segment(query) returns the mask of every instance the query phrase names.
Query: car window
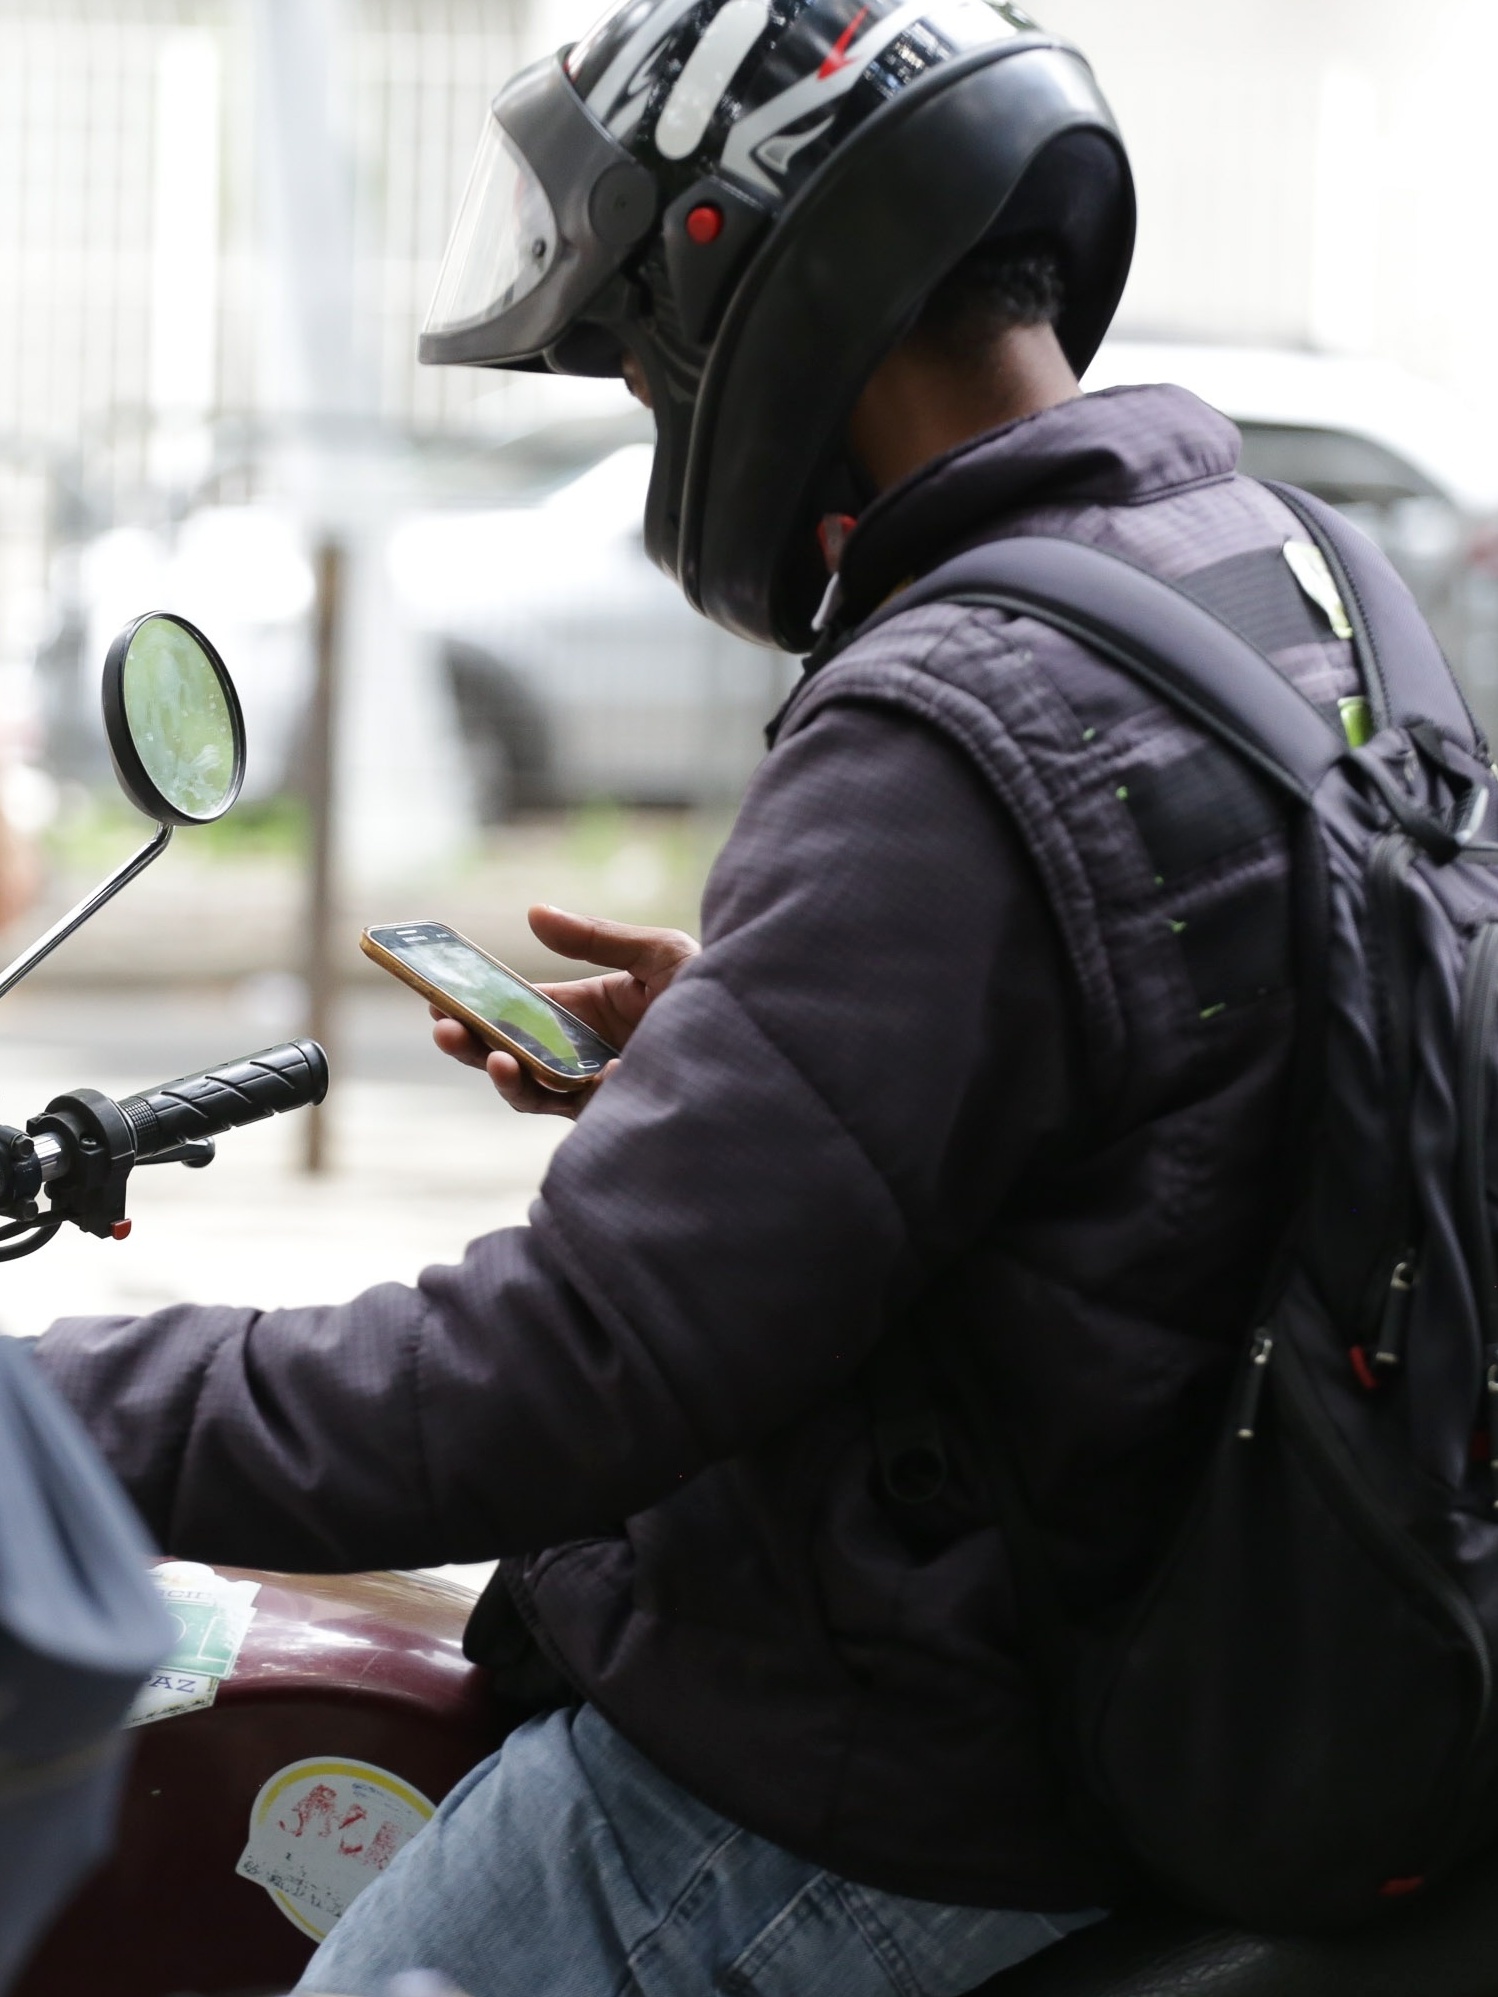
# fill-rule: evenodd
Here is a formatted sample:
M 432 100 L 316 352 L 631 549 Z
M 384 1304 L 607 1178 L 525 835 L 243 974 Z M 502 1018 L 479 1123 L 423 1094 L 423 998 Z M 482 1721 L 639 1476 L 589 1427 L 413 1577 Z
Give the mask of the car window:
M 1385 446 L 1352 432 L 1303 426 L 1239 422 L 1243 440 L 1242 469 L 1254 477 L 1276 479 L 1296 485 L 1339 507 L 1361 506 L 1388 507 L 1409 499 L 1442 497 L 1439 490 L 1423 473 Z
M 1327 428 L 1245 422 L 1239 425 L 1243 438 L 1242 469 L 1255 477 L 1282 480 L 1335 505 L 1383 549 L 1420 599 L 1426 614 L 1439 624 L 1442 616 L 1440 597 L 1448 571 L 1459 556 L 1464 538 L 1462 516 L 1453 503 L 1426 475 L 1389 448 L 1355 433 Z

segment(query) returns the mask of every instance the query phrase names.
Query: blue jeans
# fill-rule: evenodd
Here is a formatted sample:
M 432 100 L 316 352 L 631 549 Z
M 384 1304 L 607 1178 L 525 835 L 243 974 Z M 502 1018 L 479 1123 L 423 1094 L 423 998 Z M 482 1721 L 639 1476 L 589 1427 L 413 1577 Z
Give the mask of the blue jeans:
M 400 1971 L 438 1970 L 471 1997 L 863 1997 L 955 1997 L 1100 1916 L 1096 1911 L 1057 1915 L 944 1906 L 852 1885 L 733 1825 L 663 1776 L 586 1705 L 527 1722 L 448 1796 L 434 1819 L 355 1902 L 315 1955 L 297 1991 L 377 1997 Z

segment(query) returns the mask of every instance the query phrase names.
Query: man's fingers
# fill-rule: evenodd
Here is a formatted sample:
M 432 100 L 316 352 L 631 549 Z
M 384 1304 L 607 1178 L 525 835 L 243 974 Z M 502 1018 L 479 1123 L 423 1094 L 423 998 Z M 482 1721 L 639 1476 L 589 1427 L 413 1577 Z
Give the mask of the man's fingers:
M 540 1082 L 510 1054 L 488 1049 L 463 1025 L 430 1006 L 434 1021 L 433 1038 L 440 1051 L 471 1067 L 486 1071 L 499 1094 L 517 1111 L 528 1114 L 549 1114 L 574 1120 L 616 1063 L 612 1062 L 584 1088 L 574 1091 L 553 1090 Z
M 496 1090 L 513 1109 L 525 1114 L 548 1114 L 574 1120 L 591 1093 L 591 1087 L 580 1091 L 566 1092 L 551 1089 L 540 1083 L 510 1055 L 495 1051 L 488 1056 L 487 1071 Z
M 466 1065 L 483 1070 L 490 1051 L 460 1022 L 440 1013 L 435 1007 L 430 1007 L 434 1020 L 433 1039 L 440 1051 Z
M 559 955 L 590 962 L 613 962 L 591 954 L 596 932 L 605 926 L 596 919 L 580 916 L 550 904 L 536 904 L 528 909 L 528 921 L 534 935 L 548 948 Z
M 629 972 L 642 981 L 696 953 L 697 944 L 681 931 L 620 923 L 611 920 L 577 915 L 550 905 L 535 905 L 527 912 L 530 925 L 537 938 L 559 955 Z

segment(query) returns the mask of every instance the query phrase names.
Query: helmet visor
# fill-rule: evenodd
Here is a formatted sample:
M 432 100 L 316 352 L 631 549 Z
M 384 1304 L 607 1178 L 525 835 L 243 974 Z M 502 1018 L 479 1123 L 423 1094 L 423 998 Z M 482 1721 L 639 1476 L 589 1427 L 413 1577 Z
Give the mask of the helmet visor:
M 432 335 L 450 332 L 502 314 L 529 295 L 548 274 L 557 252 L 558 231 L 552 207 L 540 180 L 492 112 L 488 115 L 423 331 Z
M 571 332 L 649 230 L 656 214 L 657 192 L 652 174 L 623 150 L 590 114 L 555 56 L 514 77 L 494 101 L 455 224 L 418 350 L 423 362 L 525 367 Z

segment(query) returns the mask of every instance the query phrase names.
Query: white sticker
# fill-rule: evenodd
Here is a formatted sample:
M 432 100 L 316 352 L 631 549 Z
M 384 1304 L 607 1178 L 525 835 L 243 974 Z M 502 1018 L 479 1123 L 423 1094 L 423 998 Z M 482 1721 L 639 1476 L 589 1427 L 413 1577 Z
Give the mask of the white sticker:
M 147 1724 L 213 1705 L 219 1683 L 231 1673 L 256 1612 L 254 1602 L 261 1583 L 251 1580 L 230 1580 L 201 1563 L 173 1561 L 158 1565 L 151 1573 L 177 1634 L 170 1654 L 142 1686 L 124 1721 L 126 1727 Z
M 279 1908 L 299 1929 L 320 1942 L 359 1893 L 383 1872 L 396 1854 L 434 1815 L 434 1805 L 421 1793 L 384 1769 L 352 1759 L 310 1758 L 287 1765 L 265 1782 L 252 1805 L 248 1842 L 236 1868 L 238 1875 L 264 1886 Z
M 1335 581 L 1321 549 L 1308 541 L 1290 539 L 1284 543 L 1282 554 L 1304 594 L 1325 613 L 1335 636 L 1345 641 L 1353 638 L 1353 630 Z

